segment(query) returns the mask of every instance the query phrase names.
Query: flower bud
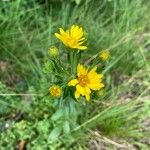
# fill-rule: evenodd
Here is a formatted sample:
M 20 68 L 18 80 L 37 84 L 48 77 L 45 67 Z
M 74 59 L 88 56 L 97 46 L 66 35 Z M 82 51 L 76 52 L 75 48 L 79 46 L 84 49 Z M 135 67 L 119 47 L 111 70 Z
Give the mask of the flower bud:
M 59 51 L 57 47 L 53 46 L 48 50 L 48 55 L 51 57 L 57 57 L 59 55 Z
M 109 59 L 110 55 L 109 50 L 107 49 L 102 51 L 101 51 L 99 56 L 103 61 L 107 61 Z

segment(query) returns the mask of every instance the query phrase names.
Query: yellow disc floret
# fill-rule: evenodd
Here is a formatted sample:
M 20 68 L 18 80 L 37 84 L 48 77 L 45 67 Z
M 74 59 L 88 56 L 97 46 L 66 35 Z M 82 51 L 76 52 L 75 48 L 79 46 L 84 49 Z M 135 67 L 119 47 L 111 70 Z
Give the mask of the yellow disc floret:
M 59 33 L 55 33 L 55 36 L 63 42 L 63 44 L 70 48 L 76 49 L 83 50 L 87 49 L 87 47 L 82 45 L 83 44 L 85 40 L 84 33 L 82 27 L 80 27 L 76 25 L 72 25 L 71 29 L 66 31 L 65 31 L 61 28 L 59 29 L 60 33 L 58 34 Z
M 103 75 L 102 74 L 98 74 L 96 71 L 97 68 L 95 67 L 89 71 L 87 70 L 89 69 L 84 68 L 83 65 L 79 64 L 78 63 L 77 70 L 77 79 L 71 79 L 73 80 L 69 81 L 68 86 L 76 86 L 75 97 L 75 98 L 79 98 L 81 96 L 79 95 L 85 96 L 86 100 L 89 101 L 90 99 L 91 90 L 95 90 L 93 91 L 99 90 L 104 87 L 104 83 L 103 85 L 102 80 Z
M 54 97 L 60 97 L 62 93 L 62 91 L 61 87 L 57 85 L 54 85 L 50 87 L 49 90 L 50 94 Z

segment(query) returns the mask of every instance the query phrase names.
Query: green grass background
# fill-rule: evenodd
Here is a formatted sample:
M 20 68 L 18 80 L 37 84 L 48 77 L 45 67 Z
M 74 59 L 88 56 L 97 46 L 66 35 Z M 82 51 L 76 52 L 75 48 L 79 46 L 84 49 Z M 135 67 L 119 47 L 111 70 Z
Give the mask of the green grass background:
M 92 149 L 90 142 L 92 138 L 97 143 L 96 135 L 92 133 L 98 132 L 101 135 L 119 143 L 121 139 L 130 144 L 135 148 L 148 149 L 149 130 L 147 126 L 143 126 L 143 122 L 150 117 L 149 87 L 150 77 L 149 61 L 150 57 L 150 12 L 149 14 L 150 2 L 147 0 L 73 0 L 29 0 L 10 0 L 6 1 L 0 0 L 0 78 L 1 82 L 0 87 L 0 93 L 26 93 L 39 91 L 41 79 L 44 78 L 43 69 L 43 65 L 44 61 L 47 56 L 47 51 L 51 45 L 59 45 L 54 33 L 61 27 L 68 28 L 73 24 L 77 24 L 81 26 L 85 29 L 87 38 L 88 50 L 85 56 L 89 57 L 104 49 L 110 49 L 110 59 L 107 63 L 107 67 L 104 71 L 106 88 L 104 93 L 99 100 L 93 102 L 86 107 L 86 112 L 78 119 L 80 126 L 74 129 L 72 132 L 73 139 L 68 139 L 67 136 L 60 137 L 60 142 L 49 143 L 44 141 L 44 137 L 38 142 L 32 143 L 36 138 L 31 136 L 29 138 L 32 146 L 28 149 L 41 149 L 46 144 L 52 145 L 53 149 Z M 0 125 L 2 134 L 0 143 L 2 148 L 7 144 L 7 150 L 14 148 L 17 142 L 16 138 L 6 138 L 5 131 L 3 128 L 6 123 L 12 121 L 13 118 L 5 119 L 6 115 L 12 114 L 21 101 L 23 101 L 27 98 L 23 97 L 0 96 L 0 103 L 1 121 Z M 111 149 L 115 149 L 115 145 L 109 142 L 105 139 L 107 146 Z M 29 129 L 33 129 L 34 124 L 32 122 Z M 11 131 L 9 134 L 19 134 Z M 39 121 L 37 118 L 37 123 L 41 122 L 41 117 Z M 36 98 L 32 96 L 31 100 Z M 103 139 L 101 136 L 97 139 Z M 19 122 L 13 122 L 14 124 Z M 42 140 L 44 144 L 42 145 Z

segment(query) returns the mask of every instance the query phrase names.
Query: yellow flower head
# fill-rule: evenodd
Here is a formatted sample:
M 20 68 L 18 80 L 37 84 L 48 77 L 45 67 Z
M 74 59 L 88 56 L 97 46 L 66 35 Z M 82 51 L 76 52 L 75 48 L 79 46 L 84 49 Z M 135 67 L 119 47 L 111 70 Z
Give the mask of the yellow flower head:
M 65 31 L 61 28 L 59 29 L 60 33 L 61 34 L 55 33 L 55 36 L 63 42 L 63 44 L 70 48 L 76 49 L 83 50 L 87 49 L 87 47 L 82 45 L 83 44 L 85 40 L 84 33 L 82 27 L 80 27 L 76 25 L 72 25 L 71 29 L 66 31 Z
M 99 57 L 104 61 L 107 61 L 108 60 L 110 55 L 109 50 L 104 50 L 100 53 Z
M 57 57 L 59 53 L 59 51 L 57 47 L 53 46 L 48 50 L 48 53 L 51 58 L 52 57 Z
M 54 85 L 50 87 L 49 90 L 50 94 L 54 97 L 60 97 L 62 93 L 62 91 L 61 87 L 57 85 Z
M 96 69 L 98 68 L 95 67 L 89 71 L 87 70 L 89 69 L 84 68 L 84 66 L 80 64 L 78 64 L 77 69 L 77 79 L 71 79 L 73 80 L 69 81 L 68 86 L 76 86 L 75 97 L 75 98 L 79 98 L 81 96 L 79 95 L 85 96 L 86 100 L 88 101 L 90 100 L 90 96 L 91 90 L 95 90 L 93 91 L 99 90 L 104 87 L 104 83 L 103 85 L 102 80 L 103 75 L 101 74 L 96 73 Z

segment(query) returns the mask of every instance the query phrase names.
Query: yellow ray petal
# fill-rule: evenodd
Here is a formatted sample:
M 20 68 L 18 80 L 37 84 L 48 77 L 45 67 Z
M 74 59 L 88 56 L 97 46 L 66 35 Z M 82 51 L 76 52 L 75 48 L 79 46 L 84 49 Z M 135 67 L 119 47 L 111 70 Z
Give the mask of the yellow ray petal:
M 57 33 L 55 33 L 55 35 L 58 39 L 62 40 L 63 39 L 61 35 Z
M 74 32 L 75 25 L 72 25 L 70 32 L 72 36 Z
M 68 86 L 75 86 L 78 82 L 78 80 L 76 79 L 71 79 L 73 80 L 69 81 Z
M 80 96 L 80 93 L 77 91 L 75 91 L 75 97 L 77 100 Z
M 85 87 L 85 92 L 86 94 L 90 94 L 91 92 L 91 90 L 87 87 Z
M 87 101 L 90 101 L 90 94 L 86 94 L 85 97 Z
M 85 97 L 88 102 L 90 100 L 90 96 L 91 90 L 87 87 L 85 87 Z
M 95 90 L 93 91 L 99 90 L 104 87 L 104 84 L 102 83 L 91 83 L 87 85 L 90 89 Z
M 87 48 L 87 46 L 78 46 L 77 48 L 81 50 L 86 50 Z
M 65 33 L 65 31 L 61 28 L 59 28 L 59 30 L 61 34 Z
M 86 75 L 87 73 L 87 69 L 85 69 L 83 65 L 79 64 L 78 65 L 77 67 L 78 77 L 81 75 Z
M 85 94 L 85 89 L 81 86 L 78 84 L 76 87 L 77 92 L 81 94 L 83 97 Z

